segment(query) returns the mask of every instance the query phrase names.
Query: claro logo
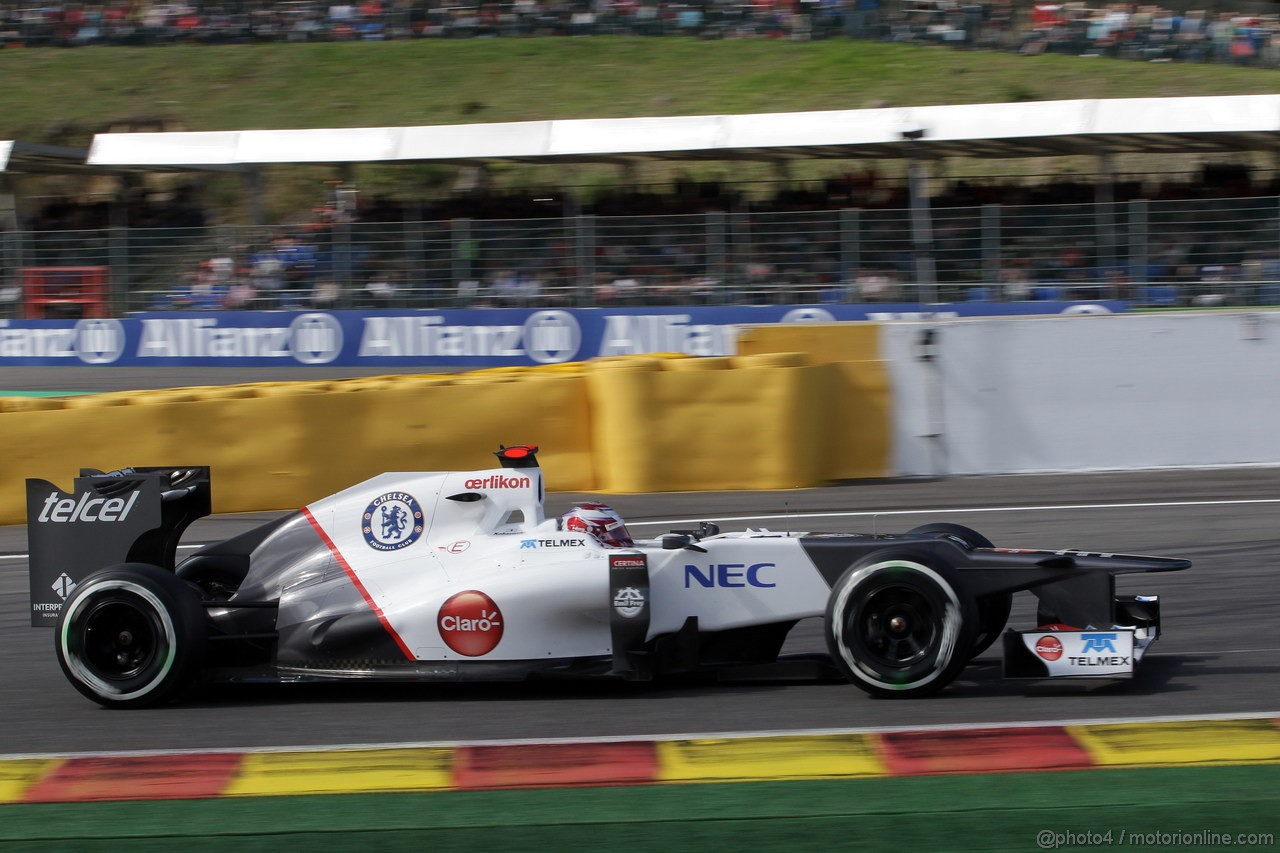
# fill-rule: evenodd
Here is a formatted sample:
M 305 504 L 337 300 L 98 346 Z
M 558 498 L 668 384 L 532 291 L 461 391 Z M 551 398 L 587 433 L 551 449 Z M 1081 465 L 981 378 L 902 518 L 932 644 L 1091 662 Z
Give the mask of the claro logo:
M 441 606 L 437 619 L 438 629 L 443 640 L 454 652 L 471 658 L 490 653 L 497 646 L 503 636 L 503 617 L 497 604 L 485 593 L 474 589 L 454 594 Z
M 120 497 L 107 498 L 93 497 L 87 492 L 81 495 L 78 500 L 73 497 L 62 497 L 56 492 L 49 495 L 45 500 L 37 519 L 38 523 L 116 522 L 125 520 L 135 506 L 140 493 L 135 491 L 126 498 Z

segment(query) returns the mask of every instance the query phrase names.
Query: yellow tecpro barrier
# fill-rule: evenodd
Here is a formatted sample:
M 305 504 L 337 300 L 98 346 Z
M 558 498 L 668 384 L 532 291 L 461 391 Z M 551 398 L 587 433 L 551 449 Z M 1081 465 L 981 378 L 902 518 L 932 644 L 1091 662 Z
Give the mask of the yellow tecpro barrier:
M 892 405 L 890 380 L 887 367 L 880 355 L 880 325 L 868 323 L 797 324 L 748 327 L 739 333 L 738 346 L 742 357 L 772 353 L 804 352 L 812 364 L 827 367 L 827 393 L 819 407 L 817 416 L 824 426 L 820 439 L 823 445 L 822 477 L 828 480 L 875 478 L 889 476 Z
M 591 361 L 587 374 L 599 488 L 606 493 L 730 489 L 773 489 L 815 486 L 824 479 L 818 465 L 826 371 L 810 365 L 802 354 L 782 353 L 757 356 L 676 360 L 636 357 Z
M 8 451 L 0 461 L 0 523 L 25 522 L 24 478 L 40 477 L 66 488 L 81 467 L 211 465 L 215 512 L 294 508 L 382 472 L 497 467 L 491 452 L 502 443 L 541 444 L 552 490 L 590 490 L 595 488 L 586 387 L 580 372 L 552 371 L 518 375 L 411 376 L 327 382 L 267 383 L 258 385 L 109 394 L 61 399 L 59 408 L 8 408 L 0 413 L 0 431 Z
M 336 381 L 269 383 L 124 392 L 63 398 L 0 398 L 0 432 L 8 452 L 0 460 L 0 524 L 25 521 L 24 480 L 36 476 L 67 488 L 81 467 L 210 465 L 213 469 L 214 509 L 219 512 L 291 509 L 383 472 L 469 469 L 496 465 L 491 453 L 500 444 L 540 444 L 549 490 L 619 493 L 693 490 L 802 488 L 836 479 L 881 476 L 887 468 L 887 383 L 880 362 L 822 344 L 821 364 L 798 352 L 769 352 L 733 357 L 629 356 L 547 367 L 486 370 L 467 374 L 386 376 Z M 766 348 L 752 330 L 747 337 L 751 348 Z

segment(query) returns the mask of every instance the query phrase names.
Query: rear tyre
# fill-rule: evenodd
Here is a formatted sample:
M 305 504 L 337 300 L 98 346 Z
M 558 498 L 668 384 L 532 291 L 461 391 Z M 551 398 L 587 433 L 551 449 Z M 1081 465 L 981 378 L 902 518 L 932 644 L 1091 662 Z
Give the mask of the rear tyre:
M 1007 624 L 1012 605 L 1012 593 L 995 593 L 977 598 L 978 616 L 978 626 L 973 646 L 969 654 L 970 661 L 987 650 L 1003 632 Z M 967 550 L 995 547 L 985 535 L 965 526 L 949 523 L 931 523 L 912 529 L 908 535 L 929 535 L 950 540 L 958 543 Z
M 80 583 L 64 604 L 57 625 L 55 643 L 57 658 L 70 683 L 82 694 L 107 708 L 136 708 L 164 703 L 191 683 L 203 659 L 207 636 L 204 611 L 194 591 L 174 574 L 146 564 L 123 564 L 96 572 Z
M 827 605 L 825 626 L 828 648 L 838 667 L 851 682 L 873 696 L 888 698 L 919 698 L 936 692 L 953 680 L 969 660 L 978 622 L 976 602 L 963 586 L 954 567 L 926 554 L 903 550 L 875 554 L 849 568 L 835 583 Z

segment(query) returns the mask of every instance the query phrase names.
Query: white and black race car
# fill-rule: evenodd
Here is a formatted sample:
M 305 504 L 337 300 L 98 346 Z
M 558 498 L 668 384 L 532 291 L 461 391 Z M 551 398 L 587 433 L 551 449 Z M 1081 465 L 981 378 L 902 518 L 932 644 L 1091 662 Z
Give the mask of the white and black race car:
M 1006 677 L 1128 677 L 1160 632 L 1157 598 L 1115 595 L 1115 574 L 1183 570 L 1188 560 L 1097 553 L 999 549 L 970 528 L 932 523 L 898 535 L 720 531 L 713 523 L 635 543 L 607 508 L 587 506 L 563 518 L 545 518 L 543 477 L 532 446 L 499 449 L 500 467 L 475 472 L 385 473 L 175 562 L 179 538 L 192 521 L 211 512 L 208 468 L 137 468 L 113 472 L 83 471 L 69 494 L 44 480 L 27 480 L 32 625 L 55 625 L 57 658 L 74 687 L 105 707 L 138 707 L 166 701 L 197 680 L 510 680 L 541 676 L 610 677 L 641 681 L 673 673 L 798 667 L 817 676 L 839 675 L 876 697 L 920 697 L 941 689 L 1003 633 Z M 778 655 L 790 628 L 809 616 L 822 617 L 830 659 L 789 662 Z M 1013 593 L 1028 590 L 1038 598 L 1038 628 L 1005 631 Z

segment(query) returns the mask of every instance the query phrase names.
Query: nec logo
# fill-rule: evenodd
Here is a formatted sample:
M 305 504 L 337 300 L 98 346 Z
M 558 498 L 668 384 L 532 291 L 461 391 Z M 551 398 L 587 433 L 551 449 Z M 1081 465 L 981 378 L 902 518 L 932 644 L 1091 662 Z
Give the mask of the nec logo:
M 1118 635 L 1114 633 L 1082 633 L 1081 637 L 1085 644 L 1080 654 L 1087 654 L 1091 652 L 1104 653 L 1116 653 L 1115 641 Z
M 753 565 L 739 564 L 713 564 L 705 568 L 693 565 L 686 565 L 684 569 L 684 588 L 689 589 L 695 584 L 704 588 L 741 588 L 745 587 L 768 588 L 776 587 L 776 583 L 768 582 L 760 577 L 763 570 L 777 568 L 775 563 L 758 563 Z
M 120 497 L 106 498 L 94 497 L 88 492 L 83 493 L 77 500 L 71 497 L 60 497 L 58 493 L 50 494 L 46 499 L 36 521 L 40 523 L 100 522 L 115 522 L 125 520 L 133 508 L 140 494 L 135 490 L 127 499 Z

